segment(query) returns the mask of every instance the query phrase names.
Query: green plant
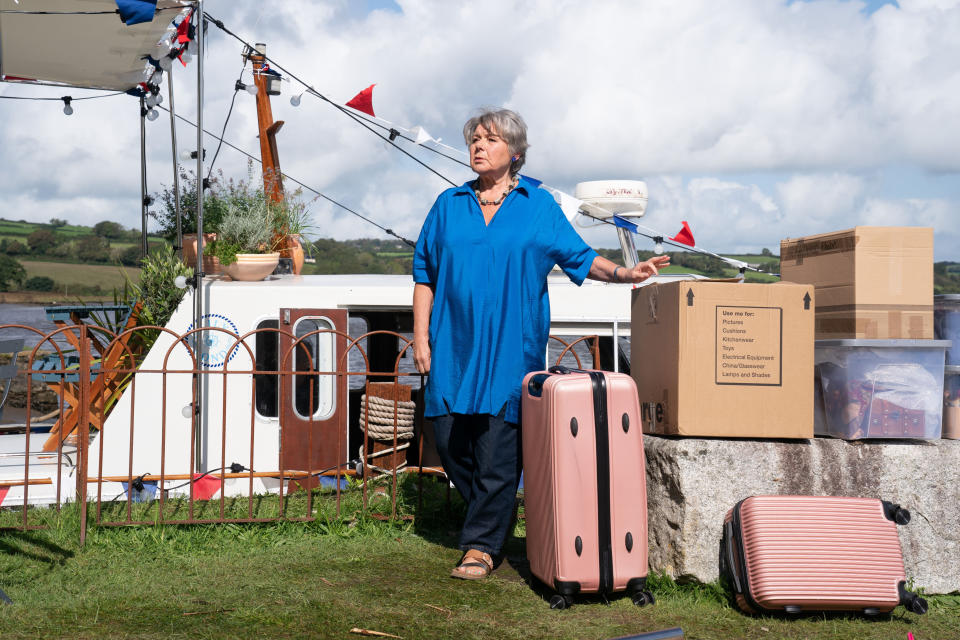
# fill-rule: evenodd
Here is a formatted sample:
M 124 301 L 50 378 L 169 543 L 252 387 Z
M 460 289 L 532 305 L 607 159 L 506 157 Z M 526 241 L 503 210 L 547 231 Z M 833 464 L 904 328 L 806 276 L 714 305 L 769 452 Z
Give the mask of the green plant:
M 292 193 L 285 195 L 284 199 L 277 203 L 271 203 L 270 207 L 272 215 L 272 225 L 275 232 L 280 235 L 299 235 L 304 236 L 315 227 L 311 224 L 311 215 L 307 209 L 307 205 L 302 198 L 302 189 L 298 189 Z
M 221 221 L 226 213 L 228 200 L 225 196 L 225 189 L 222 185 L 222 173 L 219 178 L 211 178 L 209 182 L 209 190 L 204 194 L 203 225 L 205 233 L 218 232 Z M 180 168 L 179 179 L 181 222 L 182 233 L 196 233 L 196 207 L 197 182 L 196 173 Z M 176 240 L 177 226 L 175 192 L 172 186 L 165 186 L 162 191 L 154 196 L 159 196 L 160 211 L 150 211 L 150 216 L 157 222 L 159 234 L 172 242 Z
M 237 254 L 248 253 L 268 253 L 274 250 L 274 235 L 271 224 L 272 214 L 270 206 L 264 201 L 253 202 L 246 206 L 230 203 L 221 224 L 217 239 L 210 244 L 209 252 L 218 258 L 223 265 L 229 265 L 236 261 Z
M 174 253 L 171 246 L 164 244 L 141 261 L 141 270 L 139 283 L 133 283 L 124 271 L 126 281 L 121 298 L 126 299 L 138 299 L 142 304 L 137 323 L 140 326 L 165 326 L 167 322 L 182 300 L 186 290 L 177 288 L 174 283 L 178 276 L 191 277 L 194 271 L 182 263 Z M 143 343 L 136 346 L 145 353 L 159 334 L 158 330 L 138 333 Z

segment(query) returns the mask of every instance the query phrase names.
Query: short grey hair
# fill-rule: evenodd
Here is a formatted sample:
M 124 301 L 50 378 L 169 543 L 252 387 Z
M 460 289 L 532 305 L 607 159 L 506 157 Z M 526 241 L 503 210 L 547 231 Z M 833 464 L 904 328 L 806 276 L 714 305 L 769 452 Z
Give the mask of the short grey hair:
M 464 140 L 468 148 L 476 128 L 481 125 L 489 131 L 494 131 L 505 140 L 512 156 L 516 156 L 519 158 L 511 163 L 510 171 L 511 175 L 516 175 L 525 162 L 526 151 L 530 146 L 527 141 L 527 126 L 522 117 L 514 111 L 506 109 L 495 109 L 484 108 L 477 115 L 469 119 L 464 126 L 463 131 Z

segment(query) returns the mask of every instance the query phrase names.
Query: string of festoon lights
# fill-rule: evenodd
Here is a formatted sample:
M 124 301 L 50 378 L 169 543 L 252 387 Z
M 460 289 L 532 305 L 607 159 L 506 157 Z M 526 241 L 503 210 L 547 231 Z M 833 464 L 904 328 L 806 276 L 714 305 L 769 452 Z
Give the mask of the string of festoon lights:
M 295 107 L 301 105 L 303 95 L 310 95 L 330 105 L 386 142 L 450 184 L 456 186 L 454 182 L 395 143 L 399 138 L 446 158 L 458 164 L 469 167 L 465 152 L 442 143 L 440 139 L 432 137 L 423 126 L 417 126 L 407 129 L 375 115 L 372 108 L 372 84 L 344 106 L 326 96 L 283 66 L 280 62 L 265 55 L 265 59 L 272 67 L 281 71 L 291 80 L 298 82 L 304 89 L 290 98 L 290 104 Z M 720 260 L 742 272 L 759 270 L 740 260 L 726 257 L 697 246 L 689 227 L 685 221 L 680 232 L 672 236 L 636 223 L 617 215 L 604 219 L 585 209 L 584 203 L 555 188 L 542 185 L 550 191 L 571 198 L 579 204 L 579 214 L 603 224 L 611 225 L 654 242 L 654 253 L 663 254 L 665 244 Z M 223 25 L 222 21 L 204 11 L 204 18 L 248 48 L 252 45 Z M 374 127 L 387 131 L 387 135 L 381 135 Z
M 266 66 L 264 72 L 280 79 L 298 82 L 304 89 L 289 99 L 293 107 L 300 106 L 303 96 L 308 94 L 326 103 L 423 167 L 453 186 L 458 184 L 424 161 L 397 144 L 398 138 L 468 168 L 465 152 L 445 144 L 428 133 L 424 127 L 416 126 L 408 129 L 376 116 L 372 108 L 372 84 L 344 106 L 329 98 L 282 65 L 279 61 L 264 55 Z M 149 79 L 130 91 L 99 96 L 71 97 L 40 97 L 0 96 L 0 99 L 45 100 L 61 100 L 64 104 L 63 113 L 70 116 L 74 111 L 72 101 L 128 94 L 143 98 L 142 116 L 153 122 L 159 115 L 157 108 L 163 101 L 159 88 L 163 73 L 170 70 L 175 59 L 187 66 L 195 53 L 196 12 L 192 9 L 175 17 L 152 53 L 143 59 L 155 69 Z M 654 241 L 654 253 L 662 253 L 664 243 L 689 251 L 719 259 L 742 271 L 755 269 L 743 262 L 722 256 L 697 246 L 686 222 L 680 233 L 672 237 L 617 216 L 605 220 L 586 210 L 578 199 L 573 198 L 578 204 L 580 214 L 604 224 L 612 225 Z M 239 90 L 256 95 L 258 90 L 255 84 L 243 82 L 242 75 L 246 65 L 246 55 L 240 77 L 235 81 L 233 97 L 220 136 L 204 131 L 219 141 L 210 168 L 210 176 L 221 148 L 224 144 L 252 158 L 252 155 L 225 141 L 224 136 Z M 297 180 L 284 174 L 299 185 L 408 244 L 414 244 L 407 239 Z M 209 22 L 245 46 L 248 51 L 255 47 L 227 28 L 222 21 L 204 11 L 204 29 Z M 544 185 L 549 191 L 571 197 L 557 189 Z

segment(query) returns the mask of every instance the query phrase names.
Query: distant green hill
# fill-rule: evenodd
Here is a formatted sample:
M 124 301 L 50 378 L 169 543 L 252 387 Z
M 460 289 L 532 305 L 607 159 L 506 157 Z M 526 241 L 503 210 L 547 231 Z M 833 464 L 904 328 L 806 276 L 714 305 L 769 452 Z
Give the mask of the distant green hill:
M 125 229 L 117 223 L 103 221 L 92 227 L 68 224 L 64 221 L 53 219 L 47 224 L 0 219 L 0 255 L 7 255 L 21 262 L 64 263 L 64 270 L 71 264 L 126 265 L 133 268 L 139 264 L 140 232 L 135 229 Z M 315 262 L 305 265 L 304 272 L 308 274 L 384 273 L 391 274 L 410 274 L 412 268 L 413 248 L 400 240 L 371 238 L 339 241 L 327 238 L 313 240 L 311 253 Z M 666 271 L 695 273 L 717 278 L 736 277 L 737 270 L 717 259 L 685 251 L 671 251 L 672 266 Z M 778 280 L 779 257 L 764 249 L 762 253 L 726 256 L 757 266 L 762 273 L 747 271 L 746 281 L 768 282 Z M 936 294 L 960 293 L 960 263 L 947 261 L 934 264 L 934 288 Z M 622 265 L 622 255 L 620 249 L 598 249 L 599 254 Z M 639 258 L 644 261 L 654 255 L 653 251 L 638 251 Z M 152 245 L 164 241 L 156 235 L 148 237 Z M 44 272 L 62 287 L 55 273 Z M 91 287 L 101 290 L 104 283 L 91 283 Z M 28 269 L 32 277 L 37 269 Z

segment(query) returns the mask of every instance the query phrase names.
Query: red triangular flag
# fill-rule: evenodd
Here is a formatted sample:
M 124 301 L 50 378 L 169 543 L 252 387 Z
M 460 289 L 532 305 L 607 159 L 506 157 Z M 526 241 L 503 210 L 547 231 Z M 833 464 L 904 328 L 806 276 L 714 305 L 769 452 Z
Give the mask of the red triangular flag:
M 3 501 L 4 501 L 9 491 L 10 486 L 4 486 L 0 487 L 0 505 L 2 505 Z
M 362 91 L 345 104 L 348 106 L 365 113 L 373 117 L 376 117 L 372 105 L 372 91 L 375 84 L 373 84 Z
M 190 26 L 190 17 L 188 17 L 183 19 L 177 28 L 177 44 L 183 44 L 189 42 L 191 39 L 189 34 Z
M 193 495 L 193 499 L 198 500 L 210 500 L 215 494 L 221 490 L 221 482 L 220 478 L 209 475 L 194 474 Z
M 693 247 L 695 245 L 695 241 L 692 232 L 689 227 L 687 221 L 682 221 L 683 226 L 676 236 L 669 238 L 673 241 Z

